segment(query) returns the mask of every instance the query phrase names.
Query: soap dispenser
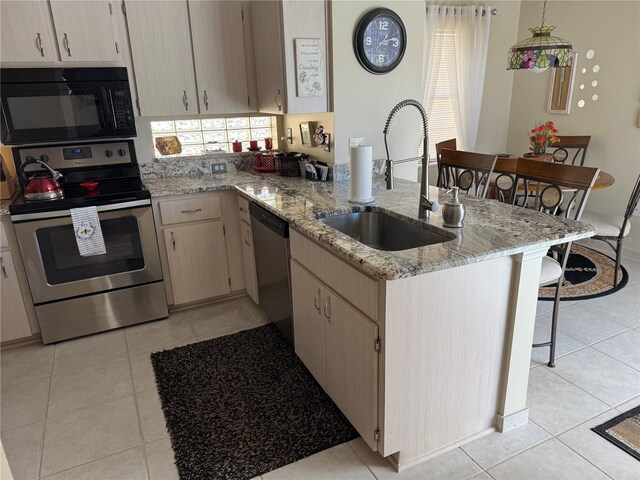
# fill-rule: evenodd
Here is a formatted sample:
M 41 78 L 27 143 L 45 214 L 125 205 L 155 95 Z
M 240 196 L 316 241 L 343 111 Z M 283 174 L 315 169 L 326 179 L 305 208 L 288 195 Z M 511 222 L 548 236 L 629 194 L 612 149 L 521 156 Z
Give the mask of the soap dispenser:
M 443 226 L 453 228 L 459 228 L 463 226 L 463 222 L 465 215 L 465 208 L 463 204 L 459 202 L 458 195 L 458 187 L 452 187 L 447 193 L 453 192 L 450 200 L 446 202 L 443 210 L 442 215 L 444 221 Z

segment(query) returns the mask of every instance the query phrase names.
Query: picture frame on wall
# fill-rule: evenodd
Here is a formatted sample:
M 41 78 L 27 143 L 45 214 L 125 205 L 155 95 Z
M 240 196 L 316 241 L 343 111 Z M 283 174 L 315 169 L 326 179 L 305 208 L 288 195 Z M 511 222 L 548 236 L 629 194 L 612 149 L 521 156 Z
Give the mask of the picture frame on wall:
M 575 78 L 575 72 L 578 62 L 578 53 L 574 51 L 574 55 L 571 66 L 551 69 L 551 80 L 547 108 L 548 113 L 570 114 Z

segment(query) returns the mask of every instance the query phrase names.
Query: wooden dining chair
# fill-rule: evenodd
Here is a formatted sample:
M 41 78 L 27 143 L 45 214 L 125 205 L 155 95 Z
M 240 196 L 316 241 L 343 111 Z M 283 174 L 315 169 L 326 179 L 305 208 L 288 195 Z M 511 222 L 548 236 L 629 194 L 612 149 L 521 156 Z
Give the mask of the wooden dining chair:
M 596 235 L 590 238 L 605 242 L 614 250 L 616 257 L 613 286 L 616 287 L 618 283 L 618 272 L 620 268 L 624 239 L 629 234 L 631 226 L 629 220 L 638 204 L 640 197 L 640 174 L 637 179 L 626 207 L 624 216 L 618 216 L 598 213 L 586 212 L 582 216 L 581 220 L 586 223 L 593 225 L 596 230 Z
M 437 163 L 439 169 L 441 154 L 443 149 L 448 148 L 446 149 L 457 150 L 457 142 L 456 137 L 452 139 L 446 140 L 435 144 L 436 156 Z
M 443 188 L 458 187 L 460 191 L 469 194 L 482 198 L 485 198 L 489 189 L 489 182 L 497 157 L 496 155 L 486 154 L 444 148 L 441 152 L 437 186 Z
M 491 198 L 495 198 L 504 203 L 512 203 L 511 194 L 515 183 L 516 173 L 516 169 L 518 161 L 517 157 L 497 157 L 493 172 L 495 177 L 492 182 L 495 188 L 494 193 Z
M 545 213 L 575 220 L 580 220 L 591 190 L 599 174 L 599 169 L 588 167 L 556 164 L 523 158 L 518 158 L 515 181 L 511 192 L 512 204 L 527 208 L 533 208 Z M 571 248 L 572 242 L 567 242 L 551 248 L 556 258 L 546 255 L 542 260 L 539 286 L 550 286 L 555 284 L 554 304 L 552 314 L 551 337 L 549 341 L 532 345 L 535 347 L 550 347 L 548 366 L 555 367 L 555 350 L 559 303 L 564 275 Z
M 583 166 L 591 136 L 558 136 L 558 141 L 551 146 L 556 149 L 552 153 L 554 163 L 577 165 Z M 572 155 L 571 159 L 568 158 Z

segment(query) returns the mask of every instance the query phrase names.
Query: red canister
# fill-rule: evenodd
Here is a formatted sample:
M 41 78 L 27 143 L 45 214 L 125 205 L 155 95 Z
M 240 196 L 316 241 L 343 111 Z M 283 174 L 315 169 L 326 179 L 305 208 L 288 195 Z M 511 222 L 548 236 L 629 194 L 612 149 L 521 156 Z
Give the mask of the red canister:
M 239 141 L 234 141 L 233 143 L 232 141 L 232 146 L 233 152 L 242 152 L 242 143 Z

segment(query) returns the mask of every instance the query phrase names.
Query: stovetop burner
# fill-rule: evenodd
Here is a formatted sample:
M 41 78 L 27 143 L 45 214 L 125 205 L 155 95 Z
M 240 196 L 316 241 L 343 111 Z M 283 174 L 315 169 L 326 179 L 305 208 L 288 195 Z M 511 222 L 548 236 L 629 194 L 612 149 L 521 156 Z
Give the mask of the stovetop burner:
M 16 167 L 32 158 L 39 158 L 64 175 L 60 182 L 65 198 L 37 201 L 26 201 L 22 194 L 13 201 L 9 208 L 11 215 L 57 211 L 90 206 L 109 205 L 131 201 L 149 199 L 151 196 L 141 180 L 132 140 L 113 141 L 79 145 L 60 145 L 25 147 L 17 147 L 13 149 Z M 27 175 L 33 175 L 43 169 L 37 165 L 28 165 Z M 98 182 L 97 188 L 90 190 L 80 186 L 86 182 Z
M 100 183 L 95 190 L 86 190 L 78 185 L 62 186 L 65 196 L 61 199 L 36 201 L 26 201 L 22 194 L 9 206 L 10 214 L 18 214 L 64 210 L 89 206 L 96 206 L 151 198 L 150 193 L 139 178 L 108 183 Z

